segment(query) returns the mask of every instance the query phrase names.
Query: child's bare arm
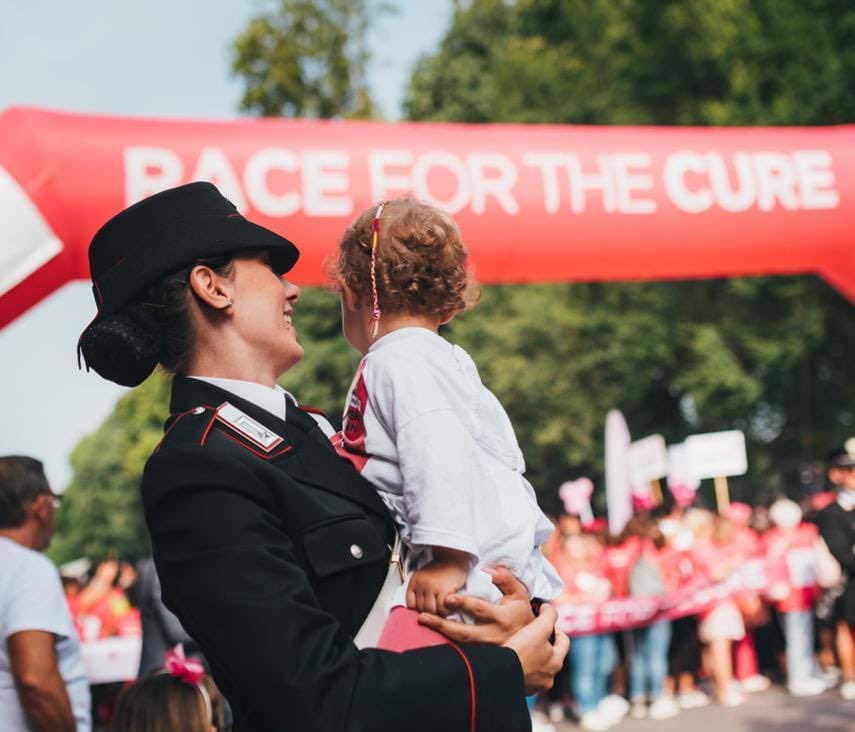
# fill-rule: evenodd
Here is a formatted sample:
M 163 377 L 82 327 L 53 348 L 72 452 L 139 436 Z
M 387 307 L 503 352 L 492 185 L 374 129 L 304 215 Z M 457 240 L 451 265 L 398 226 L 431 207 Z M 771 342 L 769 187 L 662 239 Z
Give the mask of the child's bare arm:
M 446 617 L 452 612 L 452 608 L 448 607 L 445 602 L 446 598 L 459 590 L 465 585 L 471 558 L 467 552 L 441 547 L 432 547 L 433 560 L 413 574 L 409 583 L 407 595 L 407 606 L 420 612 L 428 612 Z

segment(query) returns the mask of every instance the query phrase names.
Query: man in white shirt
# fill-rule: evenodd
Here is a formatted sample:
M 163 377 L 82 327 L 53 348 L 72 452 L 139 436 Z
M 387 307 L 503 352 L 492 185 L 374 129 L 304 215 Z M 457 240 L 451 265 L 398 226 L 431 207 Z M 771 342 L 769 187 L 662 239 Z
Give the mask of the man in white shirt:
M 49 487 L 40 462 L 27 456 L 0 457 L 0 719 L 3 732 L 91 732 L 89 690 L 80 653 L 80 647 L 66 603 L 57 569 L 41 552 L 47 547 L 56 527 L 56 498 Z

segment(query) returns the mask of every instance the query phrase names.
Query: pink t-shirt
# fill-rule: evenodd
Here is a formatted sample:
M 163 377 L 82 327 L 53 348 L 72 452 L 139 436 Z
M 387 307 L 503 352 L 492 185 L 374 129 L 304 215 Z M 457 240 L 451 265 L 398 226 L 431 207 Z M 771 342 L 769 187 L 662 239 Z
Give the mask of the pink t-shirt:
M 775 601 L 776 609 L 780 612 L 802 611 L 811 609 L 816 593 L 815 577 L 816 567 L 816 547 L 818 531 L 815 525 L 803 523 L 793 529 L 772 528 L 763 535 L 763 542 L 771 575 L 778 577 L 778 581 L 772 584 L 779 586 L 787 585 L 788 593 Z

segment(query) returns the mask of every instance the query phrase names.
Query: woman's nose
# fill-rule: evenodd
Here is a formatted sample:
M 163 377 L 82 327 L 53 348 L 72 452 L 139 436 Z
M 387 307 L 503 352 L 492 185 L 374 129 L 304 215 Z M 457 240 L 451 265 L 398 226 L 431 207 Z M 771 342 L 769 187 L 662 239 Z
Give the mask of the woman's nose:
M 299 299 L 301 292 L 300 288 L 292 282 L 283 278 L 281 281 L 286 292 L 286 297 L 289 302 L 295 302 Z

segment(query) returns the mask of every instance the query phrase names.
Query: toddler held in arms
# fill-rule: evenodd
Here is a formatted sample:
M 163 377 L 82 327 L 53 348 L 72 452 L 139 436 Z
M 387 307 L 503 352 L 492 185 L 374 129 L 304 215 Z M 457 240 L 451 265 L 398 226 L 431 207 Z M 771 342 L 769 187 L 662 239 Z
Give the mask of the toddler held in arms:
M 467 353 L 438 334 L 439 328 L 476 301 L 478 292 L 467 271 L 467 252 L 457 225 L 449 216 L 431 206 L 408 198 L 385 202 L 362 213 L 345 233 L 330 272 L 340 293 L 344 336 L 363 356 L 348 394 L 342 433 L 335 438 L 337 450 L 374 484 L 396 521 L 403 542 L 408 550 L 405 581 L 392 595 L 390 624 L 400 608 L 410 608 L 409 627 L 415 628 L 416 611 L 455 617 L 448 596 L 460 592 L 496 603 L 503 597 L 484 569 L 505 566 L 526 586 L 530 597 L 549 601 L 562 592 L 562 581 L 540 551 L 540 545 L 551 533 L 554 527 L 538 507 L 534 491 L 523 475 L 525 466 L 510 420 L 496 397 L 481 382 L 477 368 Z M 423 637 L 412 644 L 430 643 Z

